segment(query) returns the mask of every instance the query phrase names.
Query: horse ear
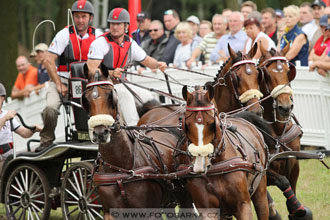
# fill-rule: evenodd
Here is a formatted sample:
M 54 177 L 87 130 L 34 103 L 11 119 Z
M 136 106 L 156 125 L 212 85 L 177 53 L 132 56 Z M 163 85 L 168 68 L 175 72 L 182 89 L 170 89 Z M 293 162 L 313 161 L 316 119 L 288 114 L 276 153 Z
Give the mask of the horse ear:
M 248 56 L 251 58 L 253 58 L 257 52 L 258 47 L 258 43 L 256 42 L 253 46 L 248 53 Z
M 289 50 L 290 48 L 290 44 L 287 44 L 281 51 L 282 56 L 285 56 Z
M 99 67 L 102 73 L 102 75 L 106 76 L 104 77 L 107 78 L 108 78 L 109 74 L 108 69 L 102 62 Z
M 229 42 L 228 44 L 227 47 L 228 45 L 228 50 L 231 58 L 233 59 L 236 58 L 236 54 L 234 50 L 230 47 L 230 46 Z
M 214 89 L 212 85 L 208 85 L 206 86 L 207 88 L 207 93 L 205 94 L 205 98 L 207 98 L 210 102 L 214 97 Z
M 83 72 L 86 79 L 89 79 L 89 69 L 87 63 L 85 63 L 83 67 Z
M 264 56 L 268 53 L 266 52 L 268 52 L 266 48 L 264 48 L 263 43 L 262 45 L 261 40 L 259 44 L 260 51 L 263 57 Z
M 187 85 L 184 85 L 182 89 L 182 94 L 183 98 L 187 101 L 187 96 L 188 90 L 187 89 Z

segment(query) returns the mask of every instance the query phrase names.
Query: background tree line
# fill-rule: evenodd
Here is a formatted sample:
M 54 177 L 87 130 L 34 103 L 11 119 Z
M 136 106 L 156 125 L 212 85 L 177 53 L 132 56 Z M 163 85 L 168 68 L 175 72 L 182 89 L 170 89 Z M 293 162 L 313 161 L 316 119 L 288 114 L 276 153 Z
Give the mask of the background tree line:
M 70 8 L 75 0 L 0 0 L 0 49 L 1 53 L 0 57 L 1 77 L 1 81 L 5 86 L 9 94 L 17 75 L 15 60 L 19 54 L 28 56 L 33 47 L 32 42 L 32 37 L 35 27 L 42 21 L 48 19 L 53 20 L 56 25 L 56 31 L 54 32 L 51 23 L 42 24 L 37 31 L 35 38 L 35 44 L 42 42 L 49 44 L 56 32 L 60 30 L 67 25 L 67 9 Z M 212 16 L 216 13 L 221 13 L 222 9 L 226 8 L 230 8 L 234 10 L 239 10 L 239 5 L 243 0 L 233 1 L 229 0 L 174 0 L 141 0 L 142 4 L 142 10 L 146 10 L 150 15 L 154 19 L 162 20 L 164 10 L 169 9 L 174 9 L 178 11 L 182 20 L 193 14 L 198 16 L 201 19 L 211 20 Z M 281 0 L 277 1 L 265 0 L 253 0 L 258 6 L 259 11 L 265 7 L 282 8 L 293 3 L 299 6 L 305 0 Z M 121 7 L 128 8 L 128 0 L 108 0 L 109 10 L 115 7 Z

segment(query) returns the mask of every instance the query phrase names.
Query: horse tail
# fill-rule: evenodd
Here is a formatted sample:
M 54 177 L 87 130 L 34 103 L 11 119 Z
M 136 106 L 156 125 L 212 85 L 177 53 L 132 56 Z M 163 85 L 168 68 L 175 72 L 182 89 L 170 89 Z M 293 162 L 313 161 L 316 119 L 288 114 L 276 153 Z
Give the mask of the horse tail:
M 245 111 L 237 114 L 235 114 L 235 117 L 243 118 L 251 123 L 260 131 L 263 136 L 264 140 L 268 147 L 270 147 L 274 145 L 274 139 L 273 139 L 271 130 L 270 126 L 266 121 L 256 114 L 251 112 Z
M 137 109 L 138 113 L 140 118 L 147 112 L 153 109 L 153 108 L 161 106 L 161 103 L 155 99 L 151 99 L 153 100 L 150 100 L 145 103 L 141 106 L 138 106 Z

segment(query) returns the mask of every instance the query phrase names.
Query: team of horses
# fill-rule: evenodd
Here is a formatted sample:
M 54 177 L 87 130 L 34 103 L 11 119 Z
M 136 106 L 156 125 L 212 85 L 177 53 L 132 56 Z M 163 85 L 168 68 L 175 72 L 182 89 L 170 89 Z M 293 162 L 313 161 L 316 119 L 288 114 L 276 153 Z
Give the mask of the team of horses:
M 84 66 L 84 73 L 88 81 L 87 88 L 82 97 L 82 105 L 90 117 L 88 122 L 91 140 L 99 144 L 99 151 L 93 179 L 98 187 L 100 202 L 103 206 L 105 219 L 111 219 L 110 208 L 174 208 L 178 205 L 182 208 L 189 208 L 193 211 L 193 204 L 204 218 L 208 208 L 220 209 L 220 215 L 213 219 L 252 219 L 251 200 L 254 206 L 258 219 L 281 219 L 267 190 L 267 185 L 274 185 L 281 189 L 287 199 L 287 205 L 290 219 L 312 219 L 312 212 L 296 199 L 296 185 L 299 174 L 299 162 L 295 159 L 275 160 L 272 155 L 285 151 L 299 151 L 302 133 L 299 124 L 292 113 L 293 101 L 290 83 L 295 77 L 295 67 L 284 57 L 288 47 L 280 52 L 274 50 L 268 51 L 261 47 L 261 57 L 258 65 L 252 60 L 257 50 L 257 43 L 248 54 L 236 53 L 228 46 L 230 57 L 222 66 L 213 82 L 208 82 L 205 87 L 195 86 L 191 92 L 186 85 L 182 90 L 182 95 L 186 101 L 185 105 L 160 105 L 149 106 L 145 114 L 141 116 L 137 126 L 126 126 L 120 116 L 116 91 L 105 66 L 101 64 L 100 69 L 94 74 L 89 72 L 87 65 Z

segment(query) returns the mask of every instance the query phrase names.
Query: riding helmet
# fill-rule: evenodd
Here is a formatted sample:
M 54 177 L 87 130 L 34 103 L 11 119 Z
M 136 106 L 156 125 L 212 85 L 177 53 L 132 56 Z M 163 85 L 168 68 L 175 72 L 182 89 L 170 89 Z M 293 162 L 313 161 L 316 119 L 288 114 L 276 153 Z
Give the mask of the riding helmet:
M 107 21 L 111 23 L 130 23 L 130 16 L 127 10 L 123 8 L 116 8 L 112 10 L 111 11 L 109 14 L 108 19 Z

